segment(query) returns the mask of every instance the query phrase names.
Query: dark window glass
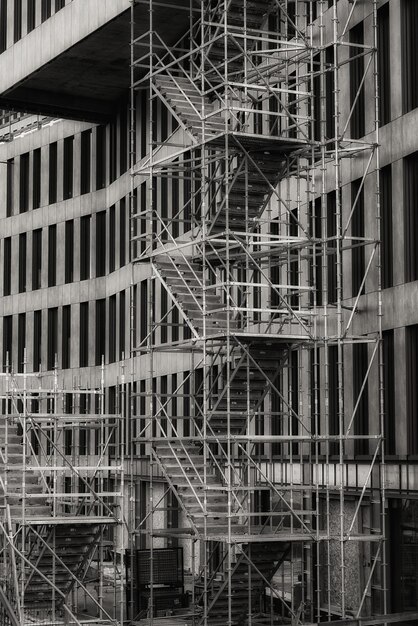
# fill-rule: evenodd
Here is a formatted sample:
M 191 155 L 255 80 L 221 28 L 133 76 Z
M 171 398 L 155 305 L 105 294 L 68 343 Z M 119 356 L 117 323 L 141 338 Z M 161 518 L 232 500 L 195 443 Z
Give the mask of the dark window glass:
M 109 300 L 109 363 L 115 362 L 116 358 L 116 338 L 117 334 L 116 323 L 116 295 L 112 295 Z
M 7 174 L 6 205 L 6 216 L 9 217 L 13 215 L 14 211 L 13 212 L 14 206 L 14 158 L 7 160 Z
M 125 322 L 125 291 L 121 291 L 119 295 L 119 355 L 120 361 L 125 357 L 125 343 L 126 339 Z
M 128 163 L 128 111 L 127 107 L 122 109 L 120 117 L 120 173 L 121 175 L 127 171 Z
M 6 371 L 7 364 L 10 368 L 11 367 L 13 355 L 12 353 L 13 339 L 13 319 L 11 315 L 3 317 L 3 371 Z
M 325 84 L 326 98 L 325 102 L 326 130 L 326 138 L 331 139 L 335 137 L 334 102 L 335 81 L 334 68 L 334 49 L 330 45 L 325 51 L 325 65 L 326 69 Z
M 65 283 L 73 282 L 74 276 L 74 220 L 69 220 L 65 222 Z
M 357 139 L 363 137 L 365 133 L 365 104 L 364 83 L 362 84 L 364 76 L 364 52 L 363 48 L 355 46 L 350 46 L 350 102 L 352 107 L 354 104 L 351 120 L 351 134 L 352 138 Z M 350 30 L 350 43 L 355 44 L 364 44 L 364 27 L 363 22 L 361 22 Z
M 329 398 L 329 414 L 328 418 L 329 424 L 329 435 L 339 435 L 339 395 L 338 391 L 339 387 L 338 352 L 337 346 L 329 346 L 328 351 L 328 376 Z M 329 452 L 332 456 L 338 454 L 338 444 L 335 440 L 331 440 L 329 446 Z
M 4 255 L 3 278 L 3 295 L 7 296 L 11 294 L 11 237 L 4 238 Z
M 91 139 L 92 133 L 91 129 L 81 132 L 81 151 L 80 170 L 81 168 L 80 177 L 80 193 L 83 194 L 90 192 L 91 188 Z
M 313 248 L 313 256 L 310 269 L 310 277 L 311 285 L 315 287 L 316 299 L 317 306 L 322 306 L 322 291 L 323 287 L 322 274 L 322 248 L 320 243 Z M 322 240 L 322 203 L 321 198 L 316 198 L 315 201 L 310 203 L 310 232 L 313 239 Z M 313 305 L 314 299 L 312 293 L 311 302 Z
M 22 35 L 22 0 L 14 0 L 14 41 L 15 43 L 21 39 Z
M 351 184 L 351 199 L 353 208 L 353 212 L 351 221 L 352 243 L 352 296 L 356 297 L 359 291 L 365 272 L 365 253 L 364 244 L 362 240 L 355 237 L 364 238 L 365 234 L 364 217 L 364 189 L 362 185 L 362 181 L 358 179 Z M 360 294 L 364 294 L 365 290 L 364 285 Z
M 7 0 L 0 0 L 0 53 L 4 52 L 7 48 Z
M 298 420 L 299 412 L 299 356 L 297 352 L 291 352 L 290 383 L 290 393 L 292 414 L 290 422 L 291 430 L 291 434 L 295 436 L 299 435 L 299 418 Z M 297 442 L 293 442 L 291 445 L 291 451 L 293 455 L 298 454 L 299 450 L 299 446 Z
M 47 326 L 47 370 L 53 370 L 56 364 L 56 359 L 58 348 L 58 308 L 52 308 L 48 309 Z
M 403 112 L 406 113 L 418 106 L 418 66 L 417 62 L 418 52 L 418 44 L 416 35 L 418 26 L 418 3 L 414 0 L 403 0 L 402 5 L 402 29 L 401 38 L 402 60 L 402 79 L 403 101 Z
M 380 176 L 381 204 L 381 253 L 382 275 L 382 288 L 388 288 L 393 286 L 393 235 L 392 212 L 392 171 L 391 164 L 381 169 Z
M 49 204 L 53 204 L 57 202 L 57 143 L 55 142 L 49 145 Z
M 62 369 L 71 368 L 71 305 L 67 305 L 62 307 Z
M 368 383 L 366 377 L 368 366 L 368 349 L 367 344 L 353 344 L 353 407 L 358 403 L 356 412 L 353 423 L 355 435 L 369 435 L 368 403 Z M 357 439 L 355 442 L 355 454 L 360 455 L 368 454 L 369 447 L 367 439 Z M 364 384 L 364 388 L 361 393 L 361 390 Z
M 115 251 L 116 239 L 115 237 L 116 233 L 116 211 L 115 206 L 111 206 L 109 212 L 109 274 L 115 270 L 115 263 L 116 249 Z
M 20 206 L 19 210 L 21 214 L 22 213 L 28 211 L 29 205 L 29 153 L 21 154 L 20 161 Z
M 95 364 L 99 366 L 102 362 L 102 358 L 105 358 L 106 354 L 106 299 L 101 299 L 96 301 L 96 314 L 95 327 L 96 331 L 95 338 L 96 339 L 95 344 Z
M 51 0 L 42 0 L 41 14 L 41 18 L 42 22 L 46 21 L 51 15 Z
M 65 200 L 71 198 L 73 195 L 73 153 L 74 137 L 72 136 L 64 139 L 64 147 L 63 170 L 63 199 Z
M 26 233 L 19 234 L 19 257 L 18 280 L 18 291 L 22 292 L 26 291 L 26 277 L 27 245 L 27 237 Z
M 96 236 L 95 240 L 96 250 L 96 277 L 104 276 L 106 272 L 106 211 L 102 211 L 96 214 Z
M 63 8 L 65 7 L 65 0 L 55 0 L 55 12 L 57 12 Z
M 80 322 L 79 329 L 80 333 L 79 340 L 79 366 L 84 367 L 88 366 L 89 342 L 89 302 L 80 303 Z
M 395 401 L 395 371 L 394 332 L 392 329 L 383 332 L 383 374 L 384 392 L 385 436 L 385 450 L 386 454 L 396 454 Z
M 390 590 L 391 612 L 418 611 L 418 503 L 412 499 L 392 498 L 388 500 L 389 506 L 389 530 L 390 569 L 391 579 Z
M 41 351 L 42 329 L 42 311 L 38 310 L 39 311 L 34 311 L 33 326 L 33 371 L 40 371 L 41 365 Z
M 27 31 L 28 33 L 35 29 L 36 22 L 36 0 L 27 0 Z
M 391 119 L 391 91 L 390 58 L 390 28 L 389 15 L 390 11 L 389 2 L 388 2 L 378 9 L 377 15 L 378 19 L 377 23 L 378 29 L 378 52 L 377 56 L 378 64 L 379 94 L 379 102 L 380 126 L 387 124 Z
M 51 225 L 48 229 L 48 286 L 51 287 L 56 285 L 56 279 L 57 257 L 57 229 L 56 225 Z
M 106 183 L 106 126 L 99 126 L 96 130 L 96 188 L 101 189 L 105 187 Z
M 126 201 L 124 197 L 120 201 L 119 213 L 120 237 L 120 267 L 123 267 L 126 263 L 126 234 L 127 236 L 126 229 Z
M 38 229 L 33 232 L 32 247 L 32 290 L 36 290 L 41 288 L 42 268 L 42 229 Z
M 336 252 L 336 240 L 337 228 L 336 205 L 336 192 L 333 191 L 327 194 L 327 236 L 328 240 L 327 247 L 327 280 L 328 302 L 331 303 L 335 303 L 337 299 L 337 272 L 336 263 L 337 259 Z
M 406 389 L 408 432 L 408 454 L 418 454 L 418 388 L 417 384 L 418 376 L 418 325 L 411 325 L 406 328 Z
M 109 124 L 109 183 L 113 183 L 116 178 L 117 172 L 117 125 L 116 121 Z
M 17 367 L 19 373 L 24 371 L 25 352 L 26 344 L 26 314 L 22 313 L 18 315 L 18 335 L 17 358 Z
M 418 154 L 417 152 L 404 159 L 404 214 L 405 268 L 405 281 L 410 282 L 418 279 L 418 248 L 417 244 L 418 238 L 418 213 L 416 209 L 418 198 Z
M 36 209 L 40 207 L 41 199 L 41 149 L 36 149 L 33 153 L 33 205 L 33 209 Z
M 80 223 L 80 280 L 85 280 L 90 278 L 90 227 L 91 215 L 87 216 L 82 216 Z

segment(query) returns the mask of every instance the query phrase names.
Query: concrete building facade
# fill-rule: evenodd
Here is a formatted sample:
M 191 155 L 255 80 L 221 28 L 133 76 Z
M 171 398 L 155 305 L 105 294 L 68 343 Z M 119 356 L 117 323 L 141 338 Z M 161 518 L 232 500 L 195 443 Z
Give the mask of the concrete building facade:
M 125 499 L 117 514 L 119 529 L 106 535 L 115 543 L 116 563 L 131 562 L 120 583 L 129 590 L 122 612 L 128 619 L 151 620 L 173 611 L 203 624 L 312 623 L 334 620 L 349 624 L 385 624 L 384 614 L 400 614 L 390 623 L 414 623 L 418 618 L 418 285 L 416 200 L 418 191 L 418 61 L 415 40 L 418 12 L 415 0 L 285 0 L 245 2 L 89 0 L 1 0 L 0 5 L 0 107 L 29 114 L 21 120 L 6 119 L 0 153 L 1 358 L 4 377 L 35 373 L 31 394 L 36 394 L 37 374 L 51 386 L 58 377 L 62 389 L 103 389 L 103 416 L 123 415 L 119 434 L 101 452 L 109 465 L 118 457 L 127 475 L 123 483 L 108 470 Z M 96 436 L 81 434 L 74 421 L 61 453 L 79 468 L 99 458 Z M 160 578 L 159 549 L 171 555 L 183 548 L 184 568 L 192 580 L 169 591 Z M 97 401 L 81 402 L 81 392 L 69 415 L 100 414 Z M 78 498 L 80 470 L 76 469 L 61 486 Z M 133 574 L 141 559 L 151 559 L 147 584 Z M 39 446 L 30 452 L 42 460 L 49 434 L 40 427 Z M 16 392 L 10 384 L 3 397 L 3 413 L 18 419 L 6 400 Z M 86 619 L 74 602 L 71 619 Z M 25 610 L 35 610 L 23 602 L 19 623 L 25 622 Z

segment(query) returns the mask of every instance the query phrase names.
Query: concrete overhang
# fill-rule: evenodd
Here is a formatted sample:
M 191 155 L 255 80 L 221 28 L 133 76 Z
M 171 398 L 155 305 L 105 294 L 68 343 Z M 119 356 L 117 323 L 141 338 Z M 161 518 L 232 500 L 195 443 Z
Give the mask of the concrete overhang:
M 69 4 L 0 55 L 0 108 L 11 109 L 52 116 L 100 123 L 109 119 L 117 109 L 119 103 L 127 96 L 130 84 L 130 43 L 131 23 L 130 0 L 74 0 Z M 189 6 L 189 0 L 165 0 L 154 4 L 153 17 L 154 27 L 169 46 L 176 42 L 188 26 L 188 14 L 185 9 Z M 149 14 L 146 2 L 138 1 L 135 6 L 135 36 L 139 36 L 149 30 Z

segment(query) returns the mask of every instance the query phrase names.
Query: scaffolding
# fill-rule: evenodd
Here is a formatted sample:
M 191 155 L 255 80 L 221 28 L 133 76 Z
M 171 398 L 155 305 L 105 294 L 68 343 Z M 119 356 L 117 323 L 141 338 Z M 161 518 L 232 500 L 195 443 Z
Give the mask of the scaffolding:
M 61 384 L 57 368 L 52 374 L 28 373 L 26 355 L 21 373 L 13 372 L 9 366 L 0 376 L 2 413 L 1 433 L 2 497 L 0 528 L 1 546 L 1 623 L 13 626 L 32 624 L 54 624 L 122 623 L 124 616 L 124 514 L 123 503 L 124 481 L 124 430 L 121 426 L 123 413 L 105 413 L 105 371 L 102 365 L 100 387 L 91 389 L 82 385 L 81 380 L 70 386 Z
M 176 613 L 199 624 L 302 624 L 386 614 L 385 505 L 381 333 L 377 46 L 377 2 L 340 1 L 286 0 L 201 0 L 197 2 L 145 0 L 132 3 L 132 123 L 136 120 L 134 102 L 141 101 L 141 120 L 147 119 L 147 130 L 137 128 L 131 203 L 131 253 L 135 266 L 132 294 L 132 348 L 141 363 L 133 406 L 137 443 L 149 456 L 148 504 L 131 527 L 131 546 L 144 545 L 150 552 L 149 604 L 139 612 L 131 606 L 130 618 L 150 623 L 160 615 L 156 549 L 181 544 L 190 557 L 190 607 Z M 164 41 L 159 19 L 165 25 L 172 15 L 184 15 L 184 34 L 178 42 Z M 366 327 L 361 316 L 366 284 L 372 293 L 368 305 L 376 313 L 373 327 Z M 178 527 L 168 523 L 173 501 L 178 509 Z M 356 26 L 365 16 L 368 27 L 365 38 Z M 364 127 L 364 96 L 371 102 Z

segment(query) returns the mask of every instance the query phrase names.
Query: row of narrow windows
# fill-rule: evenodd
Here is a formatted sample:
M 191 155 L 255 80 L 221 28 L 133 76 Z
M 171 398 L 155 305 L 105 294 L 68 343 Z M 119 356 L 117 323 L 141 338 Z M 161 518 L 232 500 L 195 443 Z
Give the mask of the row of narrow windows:
M 17 213 L 23 213 L 46 204 L 53 204 L 62 199 L 67 200 L 78 194 L 82 195 L 92 191 L 102 189 L 126 171 L 128 166 L 127 127 L 126 113 L 119 115 L 119 120 L 107 126 L 98 126 L 94 132 L 90 129 L 82 132 L 78 153 L 75 155 L 75 136 L 66 137 L 62 142 L 54 142 L 46 148 L 38 148 L 7 161 L 6 199 L 6 216 L 9 217 Z M 42 179 L 46 175 L 48 180 L 47 196 L 42 198 Z M 75 166 L 79 167 L 79 186 L 75 187 Z M 92 166 L 92 150 L 96 154 L 94 172 Z M 62 180 L 60 190 L 58 184 L 59 180 Z M 17 165 L 19 172 L 15 171 Z
M 69 220 L 60 224 L 37 229 L 29 233 L 22 233 L 15 237 L 6 237 L 3 241 L 3 295 L 7 296 L 17 292 L 33 291 L 45 287 L 52 287 L 58 284 L 70 283 L 77 279 L 84 280 L 109 274 L 127 263 L 127 238 L 128 240 L 126 199 L 122 198 L 117 209 L 114 204 L 108 211 L 102 211 L 92 215 L 83 216 L 78 220 Z M 17 284 L 12 284 L 15 266 L 17 269 Z M 13 246 L 17 246 L 17 255 L 13 250 Z M 78 243 L 76 252 L 76 235 Z M 57 268 L 61 273 L 58 277 Z M 63 246 L 58 243 L 63 241 Z
M 12 42 L 9 41 L 7 25 L 9 16 L 13 10 L 13 33 L 9 33 L 13 36 L 13 43 L 18 42 L 24 34 L 33 31 L 36 26 L 50 18 L 53 13 L 56 13 L 73 0 L 0 0 L 0 52 L 4 52 Z M 24 22 L 24 14 L 26 14 L 26 25 Z
M 24 371 L 25 353 L 28 371 L 39 371 L 52 370 L 56 366 L 63 369 L 74 367 L 84 367 L 106 363 L 112 363 L 125 357 L 126 353 L 126 297 L 125 290 L 110 297 L 90 302 L 83 302 L 78 305 L 68 305 L 3 317 L 3 372 L 9 366 L 13 366 L 20 372 Z M 73 340 L 73 336 L 78 342 L 78 359 Z M 91 349 L 92 342 L 95 347 Z

